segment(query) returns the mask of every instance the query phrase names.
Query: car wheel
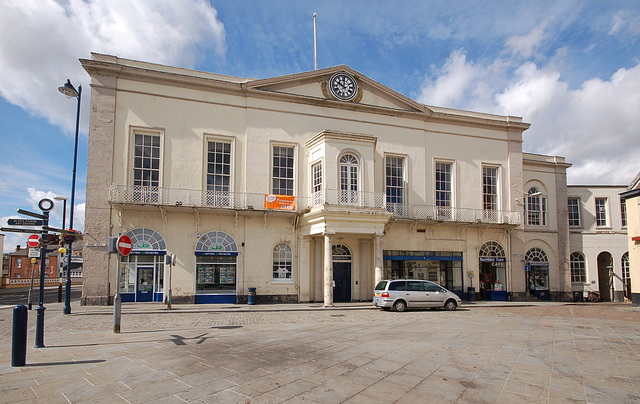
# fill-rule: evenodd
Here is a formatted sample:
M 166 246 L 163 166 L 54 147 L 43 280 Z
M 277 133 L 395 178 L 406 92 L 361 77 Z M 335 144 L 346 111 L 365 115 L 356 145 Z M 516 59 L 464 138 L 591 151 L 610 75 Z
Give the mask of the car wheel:
M 447 301 L 446 302 L 444 306 L 445 310 L 450 311 L 456 310 L 457 306 L 456 302 L 452 299 L 451 299 Z
M 406 307 L 406 303 L 404 301 L 400 300 L 399 300 L 394 303 L 393 307 L 396 312 L 401 312 L 405 311 Z

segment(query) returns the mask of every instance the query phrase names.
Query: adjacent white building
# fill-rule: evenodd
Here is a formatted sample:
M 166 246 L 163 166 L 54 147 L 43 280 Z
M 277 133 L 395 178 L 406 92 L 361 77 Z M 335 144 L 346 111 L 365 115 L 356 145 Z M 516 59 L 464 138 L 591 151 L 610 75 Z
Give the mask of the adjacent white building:
M 109 304 L 119 284 L 124 301 L 163 301 L 171 280 L 173 302 L 246 302 L 249 288 L 256 288 L 257 302 L 334 302 L 371 300 L 373 285 L 382 278 L 411 277 L 434 280 L 465 298 L 512 300 L 543 299 L 569 300 L 578 288 L 572 281 L 569 255 L 578 250 L 591 260 L 590 252 L 570 244 L 569 203 L 572 188 L 566 186 L 566 169 L 571 166 L 561 157 L 522 153 L 522 134 L 530 125 L 518 118 L 421 105 L 345 66 L 259 80 L 232 77 L 94 54 L 81 63 L 92 79 L 85 232 L 83 304 Z M 125 233 L 133 240 L 133 253 L 122 259 L 120 280 L 116 279 L 118 259 L 107 251 L 108 239 Z M 178 256 L 174 268 L 164 263 L 169 253 Z M 617 249 L 607 249 L 618 260 Z M 590 271 L 582 285 L 592 279 Z

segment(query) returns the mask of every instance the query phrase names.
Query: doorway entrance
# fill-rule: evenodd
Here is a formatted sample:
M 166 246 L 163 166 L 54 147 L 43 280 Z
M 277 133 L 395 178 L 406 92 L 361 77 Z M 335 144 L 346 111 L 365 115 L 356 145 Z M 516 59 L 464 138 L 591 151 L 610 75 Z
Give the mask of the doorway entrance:
M 344 245 L 339 244 L 332 246 L 333 274 L 334 287 L 333 290 L 333 302 L 351 302 L 351 253 L 348 247 Z
M 602 301 L 612 301 L 611 290 L 611 272 L 613 269 L 613 258 L 609 252 L 603 252 L 598 255 L 597 261 L 598 267 L 598 278 L 600 297 Z

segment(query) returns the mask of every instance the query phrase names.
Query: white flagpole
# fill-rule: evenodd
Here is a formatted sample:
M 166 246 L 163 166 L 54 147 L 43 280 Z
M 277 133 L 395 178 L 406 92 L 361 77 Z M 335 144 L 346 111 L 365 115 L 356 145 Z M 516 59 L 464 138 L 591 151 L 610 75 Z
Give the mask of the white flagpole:
M 316 20 L 317 12 L 314 12 L 313 16 L 314 30 L 314 70 L 317 70 L 317 48 L 316 29 Z

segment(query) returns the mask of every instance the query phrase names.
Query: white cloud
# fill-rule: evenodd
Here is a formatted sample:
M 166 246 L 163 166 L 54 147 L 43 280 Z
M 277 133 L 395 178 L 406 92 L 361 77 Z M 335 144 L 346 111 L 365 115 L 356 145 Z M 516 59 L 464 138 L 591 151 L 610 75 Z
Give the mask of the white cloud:
M 513 54 L 526 58 L 531 57 L 536 49 L 537 49 L 548 35 L 545 31 L 548 22 L 543 22 L 532 29 L 526 35 L 510 37 L 507 41 L 506 44 L 510 49 Z
M 573 165 L 568 171 L 568 183 L 573 184 L 612 184 L 627 185 L 640 170 L 640 144 L 637 140 L 640 121 L 640 64 L 628 69 L 621 69 L 606 80 L 595 78 L 583 82 L 579 88 L 573 89 L 563 79 L 560 69 L 563 52 L 558 52 L 546 66 L 527 61 L 512 68 L 509 61 L 498 58 L 489 65 L 467 61 L 464 52 L 458 50 L 451 53 L 441 70 L 436 71 L 436 78 L 426 78 L 419 100 L 428 104 L 509 115 L 522 116 L 532 127 L 524 133 L 523 151 L 563 156 Z
M 90 52 L 106 53 L 129 58 L 192 68 L 202 51 L 211 47 L 219 57 L 225 54 L 225 30 L 215 11 L 206 0 L 140 0 L 136 1 L 122 0 L 61 1 L 47 0 L 5 0 L 0 3 L 0 61 L 0 96 L 37 116 L 41 116 L 71 133 L 75 130 L 74 104 L 63 99 L 56 89 L 69 78 L 76 87 L 82 85 L 88 94 L 89 78 L 77 61 L 81 58 L 90 58 Z M 82 120 L 81 129 L 88 126 L 88 97 L 83 97 Z

